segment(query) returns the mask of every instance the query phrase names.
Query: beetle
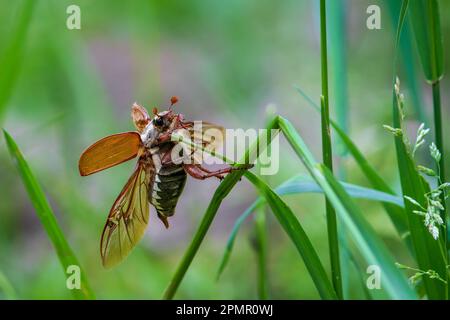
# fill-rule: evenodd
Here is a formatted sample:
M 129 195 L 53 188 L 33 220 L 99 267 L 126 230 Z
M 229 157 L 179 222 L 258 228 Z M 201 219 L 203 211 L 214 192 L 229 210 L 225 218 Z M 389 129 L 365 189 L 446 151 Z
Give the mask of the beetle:
M 135 169 L 112 206 L 102 233 L 100 244 L 100 250 L 103 266 L 109 268 L 121 262 L 131 251 L 143 236 L 148 223 L 150 213 L 149 203 L 156 209 L 157 215 L 167 229 L 169 225 L 168 218 L 173 215 L 179 198 L 183 190 L 188 175 L 201 180 L 212 177 L 223 179 L 224 175 L 234 170 L 247 169 L 252 165 L 240 167 L 228 166 L 219 170 L 210 171 L 197 161 L 179 161 L 188 158 L 198 158 L 199 150 L 188 151 L 184 148 L 180 148 L 180 142 L 172 140 L 172 134 L 182 132 L 193 140 L 200 141 L 201 146 L 211 148 L 217 148 L 223 141 L 225 131 L 223 127 L 206 122 L 202 122 L 200 129 L 191 121 L 185 121 L 183 114 L 178 114 L 173 111 L 174 104 L 178 102 L 178 98 L 172 97 L 169 109 L 161 112 L 154 108 L 152 118 L 145 108 L 135 102 L 132 107 L 131 116 L 137 131 L 125 132 L 108 136 L 94 143 L 83 152 L 79 160 L 79 171 L 81 176 L 85 176 L 101 171 L 137 157 L 138 161 Z M 205 132 L 215 132 L 214 136 Z

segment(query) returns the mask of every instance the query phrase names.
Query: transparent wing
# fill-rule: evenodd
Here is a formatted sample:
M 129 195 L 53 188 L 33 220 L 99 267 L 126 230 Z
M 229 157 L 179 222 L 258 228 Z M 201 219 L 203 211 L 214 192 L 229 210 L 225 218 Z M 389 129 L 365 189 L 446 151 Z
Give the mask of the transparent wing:
M 148 223 L 149 215 L 149 208 L 148 197 L 154 176 L 154 168 L 150 158 L 141 158 L 135 171 L 128 181 L 116 200 L 112 207 L 103 231 L 100 246 L 102 261 L 104 267 L 109 268 L 121 262 L 130 252 L 143 236 Z
M 225 139 L 225 129 L 221 126 L 216 125 L 208 122 L 202 121 L 200 125 L 196 123 L 190 124 L 189 129 L 190 139 L 195 143 L 202 146 L 208 150 L 212 152 L 213 151 L 223 153 L 222 147 L 224 143 Z M 204 163 L 205 159 L 211 157 L 210 154 L 199 149 L 191 151 L 192 156 L 194 163 L 199 164 Z

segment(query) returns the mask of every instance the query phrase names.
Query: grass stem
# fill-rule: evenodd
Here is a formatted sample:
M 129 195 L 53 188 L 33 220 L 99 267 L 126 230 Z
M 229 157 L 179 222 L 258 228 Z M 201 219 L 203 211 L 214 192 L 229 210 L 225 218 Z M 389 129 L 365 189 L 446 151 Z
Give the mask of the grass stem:
M 257 209 L 255 220 L 255 226 L 257 247 L 258 269 L 258 276 L 257 280 L 258 286 L 258 299 L 265 300 L 269 298 L 268 290 L 267 273 L 267 235 L 266 210 L 266 206 L 262 206 Z
M 446 181 L 445 175 L 444 154 L 445 153 L 444 146 L 442 130 L 442 118 L 441 109 L 440 86 L 440 81 L 436 81 L 432 85 L 433 105 L 434 115 L 435 137 L 436 145 L 441 153 L 441 158 L 439 164 L 439 168 L 438 172 L 441 173 L 439 177 L 442 183 Z M 445 201 L 442 202 L 445 203 Z
M 434 117 L 435 139 L 437 147 L 441 153 L 441 157 L 438 166 L 439 177 L 440 183 L 446 182 L 445 172 L 444 155 L 444 145 L 442 131 L 442 118 L 441 109 L 440 86 L 440 81 L 435 81 L 432 85 L 433 107 Z M 448 222 L 446 201 L 445 197 L 445 193 L 442 193 L 441 198 L 441 202 L 444 208 L 441 213 L 442 220 L 444 221 L 446 227 L 443 233 L 445 248 L 449 248 L 448 239 L 448 233 L 447 231 L 449 226 Z M 449 296 L 450 286 L 448 285 L 449 277 L 448 271 L 446 273 L 446 277 L 447 297 Z M 448 264 L 449 259 L 448 250 L 445 250 L 446 254 L 446 263 Z
M 326 14 L 326 0 L 321 0 L 320 6 L 321 61 L 322 83 L 322 89 L 321 104 L 322 108 L 321 112 L 322 134 L 322 151 L 323 161 L 325 165 L 332 172 L 333 168 L 332 163 L 332 153 L 330 127 L 329 109 L 328 78 L 327 47 Z M 326 200 L 326 209 L 328 236 L 329 250 L 331 265 L 332 280 L 333 286 L 339 298 L 342 298 L 342 283 L 339 253 L 339 243 L 338 238 L 336 214 L 333 207 L 327 198 Z
M 182 258 L 180 263 L 169 285 L 163 295 L 163 299 L 172 299 L 174 296 L 184 276 L 192 262 L 214 218 L 222 201 L 227 195 L 243 175 L 244 171 L 236 171 L 228 175 L 226 182 L 225 179 L 219 186 L 215 194 L 209 205 L 203 218 L 187 250 Z

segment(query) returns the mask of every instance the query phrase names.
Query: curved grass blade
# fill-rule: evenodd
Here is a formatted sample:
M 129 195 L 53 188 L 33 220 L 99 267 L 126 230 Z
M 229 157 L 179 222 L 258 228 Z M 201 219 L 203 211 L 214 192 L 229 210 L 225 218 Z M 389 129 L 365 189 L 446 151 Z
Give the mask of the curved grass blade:
M 395 196 L 396 194 L 370 164 L 363 154 L 350 138 L 339 126 L 334 120 L 329 120 L 333 128 L 347 147 L 350 153 L 366 177 L 374 188 L 385 193 L 391 194 Z M 385 210 L 401 238 L 404 240 L 411 252 L 413 251 L 405 211 L 397 206 L 391 204 L 385 201 L 383 204 Z M 320 107 L 307 95 L 299 88 L 295 86 L 295 88 L 308 103 L 312 107 L 317 111 L 320 111 Z
M 392 257 L 383 243 L 376 234 L 368 222 L 364 218 L 358 207 L 352 202 L 350 197 L 346 193 L 343 187 L 335 180 L 334 176 L 330 173 L 326 167 L 319 165 L 317 169 L 320 169 L 333 192 L 345 210 L 339 210 L 343 222 L 348 228 L 349 232 L 354 239 L 355 244 L 360 248 L 360 251 L 365 258 L 368 265 L 376 265 L 382 270 L 383 276 L 381 281 L 383 290 L 384 288 L 391 299 L 416 299 L 417 295 L 409 285 L 404 275 L 398 270 Z
M 47 200 L 45 195 L 39 183 L 33 174 L 28 164 L 24 158 L 16 143 L 6 130 L 2 130 L 10 153 L 17 167 L 27 192 L 39 218 L 56 252 L 63 269 L 64 275 L 69 266 L 74 265 L 81 267 L 79 262 L 69 245 L 55 218 L 53 211 Z M 75 299 L 94 299 L 95 297 L 89 286 L 84 270 L 81 270 L 81 286 L 80 290 L 70 290 Z
M 322 299 L 337 299 L 336 294 L 323 266 L 313 246 L 308 237 L 290 208 L 284 202 L 266 183 L 254 174 L 247 171 L 244 174 L 247 179 L 256 187 L 268 203 L 277 219 L 296 247 L 302 258 L 316 286 Z
M 163 299 L 172 299 L 185 275 L 197 252 L 220 206 L 222 202 L 241 178 L 244 173 L 244 170 L 236 170 L 225 177 L 216 190 L 209 204 L 198 228 L 195 233 L 193 238 L 181 260 L 170 282 L 163 295 Z M 260 146 L 261 141 L 265 141 L 269 144 L 266 133 L 262 133 L 258 138 L 257 141 L 248 148 L 245 153 L 243 159 L 240 163 L 248 163 L 247 160 L 254 156 Z M 208 152 L 210 151 L 192 143 L 183 141 L 181 135 L 180 137 L 182 142 L 189 144 L 193 147 Z M 223 160 L 229 163 L 231 162 L 229 160 L 224 158 Z M 218 155 L 212 154 L 215 156 L 220 156 Z M 171 137 L 174 138 L 175 134 Z
M 292 125 L 284 118 L 277 115 L 269 125 L 268 130 L 281 129 L 294 150 L 303 162 L 314 179 L 322 188 L 352 236 L 361 253 L 369 264 L 377 264 L 383 271 L 384 276 L 382 282 L 384 288 L 391 298 L 398 299 L 416 299 L 415 293 L 409 286 L 402 273 L 396 268 L 392 259 L 382 243 L 378 238 L 359 210 L 353 203 L 350 197 L 331 174 L 325 178 L 326 168 L 318 166 L 309 150 Z M 235 171 L 226 177 L 216 191 L 204 217 L 194 237 L 164 295 L 165 299 L 172 299 L 197 251 L 223 199 L 230 191 L 242 175 L 243 171 Z M 305 238 L 298 229 L 299 224 L 293 215 L 277 215 L 281 224 L 291 238 L 296 240 L 293 244 L 300 245 L 297 240 Z M 270 203 L 273 210 L 279 212 L 289 212 L 289 208 L 281 201 L 274 191 L 264 187 L 265 182 L 254 180 L 255 184 Z M 323 279 L 321 270 L 313 270 L 314 274 L 313 278 L 324 294 L 331 297 L 334 292 L 327 289 L 331 284 L 328 279 L 328 284 L 321 282 Z M 255 153 L 260 141 L 258 141 L 247 150 L 244 159 L 249 159 L 249 154 Z M 305 262 L 316 264 L 314 257 L 310 250 L 306 250 L 307 258 Z M 250 172 L 244 172 L 249 180 L 254 179 Z M 303 248 L 298 247 L 299 252 L 308 248 L 307 242 Z M 260 138 L 266 138 L 264 133 Z M 202 147 L 194 146 L 205 151 Z
M 402 34 L 403 34 L 400 40 L 399 46 L 401 57 L 402 66 L 405 71 L 405 74 L 407 78 L 408 88 L 415 114 L 417 120 L 426 124 L 429 128 L 429 121 L 424 105 L 421 85 L 419 80 L 418 72 L 420 72 L 416 66 L 416 56 L 414 52 L 412 28 L 409 19 L 405 19 Z M 388 9 L 394 28 L 398 26 L 399 13 L 401 10 L 402 1 L 397 1 L 385 0 L 384 2 Z
M 364 218 L 362 213 L 342 186 L 334 177 L 327 168 L 319 164 L 315 161 L 314 157 L 304 142 L 290 122 L 279 116 L 274 121 L 274 127 L 281 129 L 293 149 L 302 161 L 314 180 L 320 185 L 329 200 L 333 205 L 341 221 L 347 229 L 355 244 L 369 265 L 376 265 L 380 267 L 383 272 L 382 286 L 391 299 L 414 299 L 417 297 L 414 291 L 410 287 L 404 276 L 396 267 L 393 259 L 384 245 L 372 228 Z
M 411 24 L 413 28 L 416 42 L 424 73 L 428 82 L 433 83 L 437 82 L 443 77 L 443 50 L 442 37 L 440 25 L 439 9 L 438 0 L 414 0 L 409 2 L 409 15 Z
M 26 42 L 26 38 L 32 18 L 32 14 L 34 10 L 34 7 L 37 1 L 33 0 L 25 0 L 20 11 L 19 18 L 15 22 L 17 23 L 12 29 L 4 51 L 0 57 L 0 83 L 0 124 L 3 118 L 7 103 L 12 94 L 19 72 L 20 67 Z
M 446 181 L 445 154 L 445 145 L 443 139 L 442 114 L 441 105 L 440 82 L 444 74 L 443 47 L 440 22 L 439 5 L 438 0 L 416 0 L 411 2 L 409 6 L 411 23 L 413 27 L 418 50 L 426 80 L 430 83 L 432 87 L 435 140 L 437 147 L 441 152 L 441 158 L 439 162 L 439 175 L 442 182 Z M 441 216 L 443 221 L 447 221 L 446 199 L 442 194 L 441 201 L 444 205 L 444 209 Z M 448 246 L 448 238 L 444 235 L 446 245 Z
M 257 209 L 255 216 L 255 222 L 254 226 L 255 230 L 255 249 L 257 257 L 258 272 L 257 283 L 258 298 L 261 300 L 267 300 L 269 297 L 269 292 L 267 270 L 267 254 L 268 250 L 267 246 L 268 242 L 268 237 L 266 219 L 266 208 L 263 206 Z
M 226 197 L 243 175 L 243 171 L 238 170 L 231 173 L 225 177 L 216 190 L 212 198 L 197 230 L 188 248 L 182 258 L 170 282 L 163 295 L 163 299 L 172 299 L 174 296 L 182 280 L 197 252 L 224 198 Z
M 273 212 L 301 255 L 310 274 L 320 294 L 323 299 L 337 299 L 336 294 L 317 255 L 312 245 L 297 219 L 290 209 L 267 184 L 249 171 L 235 171 L 227 176 L 218 187 L 197 231 L 177 270 L 164 295 L 164 299 L 172 299 L 182 279 L 198 249 L 215 215 L 222 200 L 231 190 L 243 174 L 244 176 L 258 188 L 264 196 L 271 207 Z M 243 159 L 251 159 L 257 149 L 261 153 L 261 147 L 265 148 L 270 143 L 271 135 L 269 138 L 266 133 L 261 133 L 257 142 L 246 151 Z M 209 151 L 195 144 L 191 141 L 186 141 L 180 136 L 176 136 L 177 140 L 209 153 Z M 231 161 L 222 156 L 217 154 L 212 154 L 230 163 Z M 263 140 L 267 145 L 261 143 Z
M 257 209 L 254 221 L 254 238 L 253 245 L 257 260 L 257 286 L 258 298 L 261 300 L 267 300 L 270 296 L 269 288 L 268 263 L 269 239 L 267 219 L 267 206 L 262 206 Z M 276 108 L 274 104 L 269 104 L 266 108 L 266 121 L 265 128 L 274 117 Z M 257 170 L 261 170 L 261 163 L 256 163 Z M 267 184 L 271 177 L 264 177 Z M 270 135 L 268 132 L 268 139 L 270 139 Z
M 227 264 L 231 255 L 236 237 L 239 230 L 244 221 L 258 208 L 259 208 L 265 203 L 264 198 L 260 197 L 249 206 L 238 218 L 235 222 L 233 228 L 231 232 L 223 255 L 217 273 L 216 280 L 219 279 Z
M 373 189 L 368 188 L 348 183 L 341 182 L 341 184 L 348 194 L 353 198 L 372 200 L 395 205 L 399 207 L 404 207 L 404 200 L 400 197 Z M 323 190 L 317 184 L 315 181 L 308 177 L 303 176 L 299 176 L 290 179 L 279 186 L 276 190 L 279 195 L 301 193 L 323 193 Z
M 235 240 L 240 229 L 245 220 L 257 209 L 265 204 L 265 198 L 259 197 L 243 212 L 235 222 L 235 223 L 228 239 L 217 274 L 217 280 L 224 270 L 230 258 L 234 245 Z M 344 188 L 352 198 L 364 199 L 390 203 L 397 206 L 402 207 L 404 206 L 403 198 L 372 189 L 366 188 L 351 184 L 340 182 Z M 298 176 L 290 179 L 279 185 L 275 190 L 275 191 L 279 196 L 297 194 L 310 193 L 323 193 L 323 190 L 317 184 L 315 181 L 308 177 L 302 176 Z
M 0 292 L 3 292 L 6 299 L 13 300 L 17 299 L 17 295 L 15 290 L 13 286 L 12 286 L 10 282 L 7 278 L 3 273 L 4 272 L 0 271 Z
M 437 272 L 441 278 L 447 279 L 448 272 L 446 267 L 447 261 L 447 257 L 441 241 L 435 241 L 424 227 L 420 217 L 413 212 L 416 208 L 408 201 L 405 205 L 410 232 L 415 254 L 416 260 L 420 269 L 425 270 L 433 270 Z M 430 188 L 418 172 L 404 137 L 401 135 L 394 137 L 398 165 L 403 196 L 407 196 L 413 199 L 422 205 L 426 204 L 424 195 Z M 400 89 L 396 74 L 398 63 L 398 48 L 401 37 L 402 28 L 408 5 L 413 5 L 413 10 L 417 10 L 416 6 L 420 5 L 421 0 L 416 0 L 412 1 L 404 0 L 402 5 L 399 23 L 397 29 L 394 53 L 392 92 L 393 126 L 397 128 L 402 128 L 403 110 L 403 103 L 400 97 Z M 444 299 L 448 298 L 447 285 L 433 279 L 424 278 L 424 287 L 429 299 Z M 430 0 L 427 5 L 431 5 L 433 1 Z
M 446 257 L 443 253 L 442 242 L 434 240 L 424 225 L 422 217 L 413 212 L 418 208 L 407 200 L 405 207 L 413 245 L 414 247 L 416 260 L 420 269 L 425 270 L 435 270 L 441 277 L 445 279 L 447 274 L 446 265 Z M 412 198 L 421 205 L 426 207 L 425 194 L 430 188 L 420 175 L 404 140 L 403 136 L 394 137 L 401 183 L 403 195 Z M 439 281 L 435 281 L 434 279 L 424 278 L 424 284 L 429 299 L 446 299 L 447 294 L 446 285 Z M 393 125 L 397 128 L 401 128 L 401 108 L 395 91 L 393 94 Z

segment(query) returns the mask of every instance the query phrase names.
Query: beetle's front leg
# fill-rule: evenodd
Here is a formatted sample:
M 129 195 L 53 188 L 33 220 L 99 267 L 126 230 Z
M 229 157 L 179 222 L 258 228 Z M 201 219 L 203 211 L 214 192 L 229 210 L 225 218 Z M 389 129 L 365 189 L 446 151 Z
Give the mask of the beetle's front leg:
M 226 168 L 213 171 L 211 171 L 197 164 L 183 164 L 183 166 L 186 172 L 194 178 L 202 180 L 212 177 L 216 177 L 220 179 L 221 181 L 224 177 L 224 175 L 233 171 L 240 170 L 245 170 L 250 168 L 254 166 L 250 164 L 250 165 L 243 167 L 232 167 L 230 166 Z
M 154 145 L 158 145 L 163 143 L 171 141 L 171 136 L 173 132 L 173 130 L 171 130 L 165 133 L 160 135 L 156 140 L 154 144 Z
M 159 136 L 156 140 L 155 145 L 156 145 L 171 141 L 171 134 L 177 130 L 182 129 L 188 130 L 194 125 L 190 122 L 183 123 L 182 119 L 180 114 L 176 119 L 172 129 L 166 130 L 168 131 L 164 133 Z

